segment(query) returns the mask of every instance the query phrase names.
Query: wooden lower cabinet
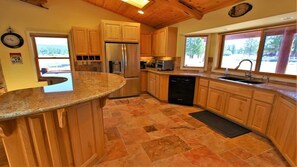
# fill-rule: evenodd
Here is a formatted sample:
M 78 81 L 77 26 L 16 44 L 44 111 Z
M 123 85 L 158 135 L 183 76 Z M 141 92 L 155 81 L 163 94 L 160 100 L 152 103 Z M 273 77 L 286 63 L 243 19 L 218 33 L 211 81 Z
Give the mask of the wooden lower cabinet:
M 98 103 L 94 102 L 87 102 L 71 107 L 67 108 L 67 115 L 69 128 L 69 134 L 72 148 L 74 163 L 77 166 L 84 166 L 89 165 L 96 160 L 97 160 L 103 156 L 104 144 L 104 131 L 103 118 L 102 111 Z M 100 110 L 98 113 L 98 109 Z
M 225 114 L 225 116 L 237 122 L 242 124 L 246 124 L 249 113 L 250 103 L 251 100 L 248 98 L 236 95 L 231 94 L 227 96 Z
M 159 75 L 159 83 L 158 87 L 159 93 L 159 99 L 162 101 L 168 101 L 168 97 L 169 85 L 169 75 Z
M 145 71 L 141 71 L 140 74 L 140 91 L 142 92 L 146 92 L 147 90 L 147 73 L 149 72 Z
M 196 77 L 195 87 L 194 104 L 198 105 L 202 107 L 206 108 L 207 99 L 208 93 L 208 85 L 209 81 L 207 79 Z
M 253 100 L 251 107 L 250 112 L 248 123 L 248 127 L 249 127 L 257 131 L 263 133 L 261 134 L 266 134 L 266 132 L 268 125 L 269 120 L 272 109 L 272 104 L 267 103 L 256 100 Z
M 210 88 L 209 87 L 208 93 L 207 104 L 206 108 L 219 114 L 223 115 L 225 106 L 225 102 L 227 93 L 226 93 L 222 91 Z
M 197 105 L 201 106 L 202 107 L 206 107 L 208 92 L 208 87 L 203 86 L 199 86 L 198 91 Z
M 279 97 L 277 101 L 276 105 L 271 116 L 268 132 L 268 136 L 292 166 L 296 166 L 296 112 L 296 102 L 289 100 L 286 99 L 282 97 Z
M 154 73 L 148 72 L 147 79 L 147 89 L 148 93 L 149 93 L 154 96 L 158 98 L 159 98 L 159 75 L 158 75 Z
M 155 73 L 149 72 L 148 71 L 147 80 L 147 92 L 149 93 L 160 100 L 164 101 L 168 101 L 168 91 L 169 79 L 169 75 L 160 75 Z
M 9 163 L 12 167 L 17 166 L 27 167 L 38 166 L 46 167 L 75 166 L 91 166 L 104 156 L 104 133 L 102 109 L 105 102 L 105 98 L 103 99 L 97 99 L 55 111 L 51 111 L 39 114 L 16 118 L 16 119 L 0 122 L 0 128 L 3 130 L 0 133 Z

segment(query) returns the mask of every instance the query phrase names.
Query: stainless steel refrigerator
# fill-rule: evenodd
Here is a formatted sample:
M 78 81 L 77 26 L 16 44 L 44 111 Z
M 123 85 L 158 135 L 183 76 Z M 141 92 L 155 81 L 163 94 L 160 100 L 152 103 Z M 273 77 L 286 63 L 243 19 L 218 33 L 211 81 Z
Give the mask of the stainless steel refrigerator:
M 140 81 L 139 77 L 140 73 L 140 60 L 139 46 L 138 44 L 122 43 L 105 43 L 106 66 L 106 70 L 107 72 L 117 74 L 123 76 L 126 80 L 126 85 L 119 90 L 110 94 L 109 96 L 110 98 L 125 97 L 132 96 L 136 96 L 140 94 Z

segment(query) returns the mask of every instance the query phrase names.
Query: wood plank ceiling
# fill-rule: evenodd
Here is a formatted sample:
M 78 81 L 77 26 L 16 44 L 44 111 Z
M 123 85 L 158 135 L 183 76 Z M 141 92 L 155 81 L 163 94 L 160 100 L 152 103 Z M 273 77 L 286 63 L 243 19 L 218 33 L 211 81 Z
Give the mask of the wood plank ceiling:
M 83 0 L 90 3 L 103 8 L 127 17 L 138 22 L 148 25 L 155 28 L 160 28 L 174 24 L 191 18 L 202 19 L 203 15 L 210 12 L 229 6 L 239 3 L 244 0 L 150 0 L 150 3 L 143 8 L 144 14 L 142 15 L 136 11 L 141 10 L 120 0 Z

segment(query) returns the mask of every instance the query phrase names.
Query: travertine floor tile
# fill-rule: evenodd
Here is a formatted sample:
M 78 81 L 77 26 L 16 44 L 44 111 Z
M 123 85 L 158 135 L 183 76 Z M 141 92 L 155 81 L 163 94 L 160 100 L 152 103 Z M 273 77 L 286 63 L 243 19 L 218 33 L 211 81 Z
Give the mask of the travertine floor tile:
M 187 114 L 203 110 L 195 107 L 184 106 L 160 102 L 148 95 L 142 95 L 139 97 L 116 100 L 107 100 L 106 110 L 104 107 L 104 117 L 106 121 L 114 121 L 106 123 L 106 135 L 108 139 L 118 141 L 118 136 L 115 129 L 117 129 L 125 149 L 121 148 L 120 144 L 114 144 L 123 151 L 107 152 L 110 158 L 99 164 L 99 166 L 126 167 L 132 167 L 136 166 L 147 167 L 204 167 L 220 167 L 224 166 L 239 167 L 250 167 L 259 166 L 263 167 L 276 166 L 287 166 L 288 164 L 273 148 L 270 141 L 256 134 L 251 133 L 231 139 L 220 134 L 214 131 L 204 124 Z M 113 147 L 112 143 L 107 142 L 107 147 Z M 119 149 L 115 147 L 109 149 Z
M 142 145 L 147 154 L 153 162 L 154 161 L 172 156 L 186 151 L 191 149 L 186 143 L 177 136 L 173 135 L 171 136 L 169 136 L 153 140 L 148 142 L 142 143 Z
M 223 136 L 214 131 L 204 124 L 187 114 L 203 110 L 196 107 L 185 106 L 165 103 L 157 100 L 149 95 L 145 94 L 138 97 L 107 100 L 106 105 L 103 109 L 104 124 L 106 141 L 106 154 L 96 167 L 196 167 L 222 167 L 226 166 L 237 167 L 284 167 L 289 166 L 288 164 L 275 149 L 269 140 L 254 133 L 250 133 L 231 139 Z M 8 163 L 3 161 L 3 156 L 0 156 L 0 165 Z M 1 142 L 0 144 L 0 153 L 1 151 Z

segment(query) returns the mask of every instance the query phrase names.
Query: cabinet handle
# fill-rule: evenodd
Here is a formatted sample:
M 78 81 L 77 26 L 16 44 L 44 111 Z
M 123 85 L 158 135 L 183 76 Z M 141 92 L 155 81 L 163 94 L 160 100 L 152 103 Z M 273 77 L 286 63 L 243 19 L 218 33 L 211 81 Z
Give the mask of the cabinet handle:
M 61 108 L 63 109 L 58 109 L 57 112 L 59 126 L 60 128 L 64 128 L 66 123 L 66 113 L 65 108 Z

